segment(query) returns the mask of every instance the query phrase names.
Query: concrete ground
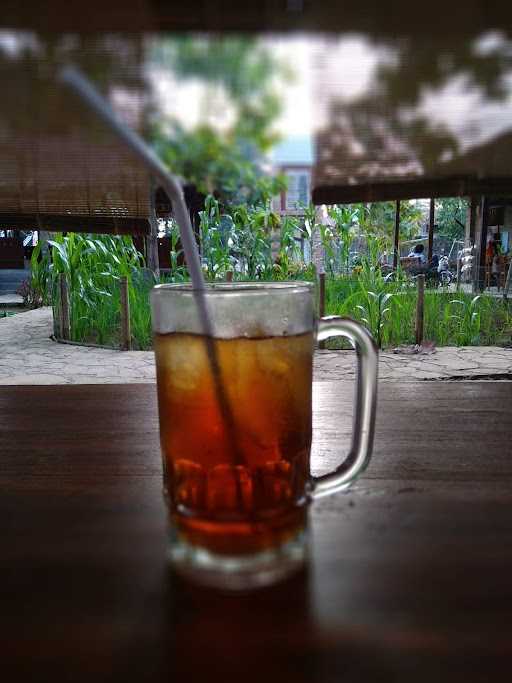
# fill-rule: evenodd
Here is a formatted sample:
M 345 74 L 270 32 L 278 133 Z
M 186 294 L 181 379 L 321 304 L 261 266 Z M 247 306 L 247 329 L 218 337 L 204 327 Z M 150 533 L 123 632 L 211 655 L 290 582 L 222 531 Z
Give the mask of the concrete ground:
M 0 293 L 0 307 L 4 307 L 21 306 L 23 303 L 23 299 L 20 295 L 13 293 Z
M 52 328 L 52 314 L 50 308 L 43 308 L 0 320 L 0 385 L 21 384 L 140 383 L 155 381 L 155 374 L 153 352 L 126 352 L 61 344 L 51 340 Z M 512 350 L 499 347 L 442 347 L 429 354 L 396 354 L 387 350 L 380 354 L 380 381 L 450 380 L 479 378 L 512 380 Z M 317 380 L 327 381 L 353 377 L 355 372 L 355 353 L 351 351 L 325 351 L 316 351 L 315 358 L 314 375 Z

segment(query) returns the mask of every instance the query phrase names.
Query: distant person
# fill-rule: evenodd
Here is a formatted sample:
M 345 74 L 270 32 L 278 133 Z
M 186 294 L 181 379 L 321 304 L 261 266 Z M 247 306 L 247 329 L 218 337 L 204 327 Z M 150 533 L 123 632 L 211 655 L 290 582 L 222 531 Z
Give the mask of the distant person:
M 427 278 L 430 283 L 437 283 L 439 278 L 438 279 L 439 258 L 437 254 L 434 254 L 431 259 L 428 265 L 426 273 Z
M 426 263 L 426 257 L 424 251 L 424 245 L 420 243 L 421 244 L 417 244 L 414 248 L 408 255 L 409 258 L 415 258 L 419 259 L 421 265 L 427 264 Z
M 485 276 L 487 286 L 491 286 L 497 279 L 497 247 L 493 234 L 488 239 L 485 252 L 486 275 Z
M 495 238 L 491 235 L 488 240 L 487 242 L 486 251 L 486 261 L 488 264 L 492 264 L 494 257 L 496 253 L 496 247 L 494 239 Z

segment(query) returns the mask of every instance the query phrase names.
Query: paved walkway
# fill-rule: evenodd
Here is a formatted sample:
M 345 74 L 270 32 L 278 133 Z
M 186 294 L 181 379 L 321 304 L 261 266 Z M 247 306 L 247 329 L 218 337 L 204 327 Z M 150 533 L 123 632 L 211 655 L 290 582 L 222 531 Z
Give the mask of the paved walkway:
M 0 320 L 0 384 L 40 384 L 149 382 L 155 379 L 153 352 L 127 352 L 90 348 L 57 343 L 48 338 L 52 332 L 52 320 L 51 309 L 43 308 Z M 380 380 L 387 381 L 449 380 L 478 378 L 512 380 L 512 350 L 498 347 L 443 347 L 430 354 L 397 354 L 387 351 L 380 353 Z M 355 354 L 351 351 L 326 351 L 315 353 L 315 379 L 326 381 L 353 377 L 355 372 Z
M 14 306 L 18 306 L 23 304 L 23 299 L 20 295 L 12 293 L 2 293 L 0 296 L 0 307 Z
M 76 346 L 54 342 L 49 338 L 53 331 L 51 308 L 41 308 L 0 320 L 0 384 L 42 384 L 147 382 L 155 379 L 154 361 L 152 352 L 125 352 Z

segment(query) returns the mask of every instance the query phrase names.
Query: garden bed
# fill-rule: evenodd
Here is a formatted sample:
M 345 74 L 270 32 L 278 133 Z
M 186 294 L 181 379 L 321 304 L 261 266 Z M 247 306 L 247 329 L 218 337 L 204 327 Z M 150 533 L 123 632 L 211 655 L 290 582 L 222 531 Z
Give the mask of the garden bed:
M 508 302 L 489 295 L 474 295 L 462 292 L 448 292 L 438 288 L 425 290 L 424 307 L 424 338 L 440 346 L 509 345 L 512 339 L 512 308 Z M 375 291 L 362 287 L 360 280 L 348 279 L 331 280 L 326 287 L 326 314 L 348 316 L 363 322 L 376 338 L 380 338 L 381 346 L 385 348 L 415 343 L 415 322 L 417 295 L 416 290 L 405 284 L 388 283 Z M 330 348 L 337 348 L 337 341 L 330 341 Z
M 425 294 L 424 312 L 424 338 L 440 346 L 510 345 L 512 337 L 512 311 L 510 305 L 500 299 L 487 295 L 475 296 L 461 292 L 455 293 L 428 289 Z M 362 289 L 359 279 L 337 278 L 326 280 L 326 315 L 339 315 L 354 318 L 366 325 L 383 348 L 415 343 L 416 290 L 409 288 L 397 290 L 391 284 L 377 294 L 369 290 Z M 79 342 L 96 344 L 118 348 L 121 343 L 120 332 L 120 311 L 119 288 L 113 286 L 106 296 L 96 301 L 92 308 L 83 301 L 71 296 L 71 339 Z M 149 301 L 150 283 L 130 284 L 130 313 L 133 349 L 147 350 L 152 348 L 151 321 Z M 327 348 L 346 348 L 346 343 L 338 337 L 327 341 Z
M 129 237 L 81 235 L 71 233 L 49 241 L 53 258 L 41 257 L 36 246 L 32 259 L 32 287 L 42 303 L 46 303 L 50 291 L 55 308 L 60 306 L 58 281 L 64 278 L 67 284 L 69 307 L 65 307 L 67 338 L 71 341 L 115 348 L 150 349 L 152 344 L 149 292 L 157 282 L 182 282 L 187 280 L 186 268 L 178 263 L 178 242 L 175 234 L 169 275 L 157 279 L 146 269 L 142 258 Z M 401 270 L 386 276 L 379 266 L 384 241 L 367 235 L 366 252 L 348 275 L 340 275 L 330 272 L 325 283 L 325 314 L 351 317 L 364 323 L 382 349 L 415 343 L 415 327 L 417 294 L 415 282 Z M 261 227 L 269 216 L 261 211 L 250 219 L 247 211 L 233 223 L 230 240 L 238 239 L 234 246 L 217 231 L 216 223 L 201 214 L 203 266 L 207 280 L 222 281 L 229 269 L 237 280 L 316 280 L 315 266 L 298 261 L 293 237 L 296 226 L 282 221 L 280 249 L 277 259 L 272 261 L 270 233 Z M 434 288 L 424 291 L 424 338 L 438 346 L 510 345 L 512 338 L 512 313 L 508 302 L 489 295 L 473 295 Z M 126 343 L 121 332 L 121 281 L 127 282 L 130 315 L 131 343 Z M 333 338 L 326 343 L 329 348 L 343 348 L 341 340 Z M 246 233 L 258 238 L 249 243 Z

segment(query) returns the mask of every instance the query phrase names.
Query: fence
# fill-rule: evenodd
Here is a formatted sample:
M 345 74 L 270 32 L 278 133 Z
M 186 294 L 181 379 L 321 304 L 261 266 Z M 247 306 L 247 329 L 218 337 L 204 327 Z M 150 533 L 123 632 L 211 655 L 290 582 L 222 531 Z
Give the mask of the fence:
M 114 347 L 91 343 L 80 342 L 71 340 L 71 320 L 70 301 L 68 283 L 65 274 L 59 273 L 52 295 L 53 318 L 54 338 L 60 342 L 83 346 L 87 346 L 105 348 L 114 348 Z M 132 350 L 132 340 L 130 318 L 130 306 L 128 280 L 126 276 L 119 277 L 120 299 L 120 343 L 118 348 L 121 350 Z
M 54 324 L 54 337 L 58 342 L 87 346 L 105 348 L 115 348 L 121 350 L 129 350 L 133 349 L 130 309 L 130 293 L 128 277 L 124 276 L 119 278 L 119 329 L 119 345 L 108 345 L 82 341 L 72 341 L 71 336 L 71 321 L 73 313 L 71 309 L 68 283 L 64 274 L 59 274 L 52 292 Z M 424 313 L 425 275 L 418 275 L 416 279 L 417 286 L 416 314 L 414 320 L 416 345 L 422 346 L 424 331 Z M 317 308 L 319 317 L 324 317 L 326 310 L 326 273 L 319 273 L 317 283 Z M 230 283 L 233 279 L 233 272 L 229 270 L 226 274 L 226 281 Z M 326 344 L 322 341 L 317 345 L 321 349 L 326 349 Z M 136 342 L 138 338 L 135 334 Z M 136 343 L 134 348 L 138 348 Z

